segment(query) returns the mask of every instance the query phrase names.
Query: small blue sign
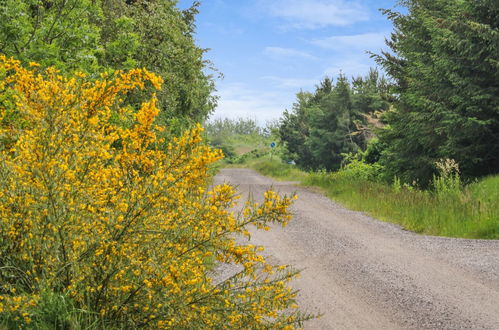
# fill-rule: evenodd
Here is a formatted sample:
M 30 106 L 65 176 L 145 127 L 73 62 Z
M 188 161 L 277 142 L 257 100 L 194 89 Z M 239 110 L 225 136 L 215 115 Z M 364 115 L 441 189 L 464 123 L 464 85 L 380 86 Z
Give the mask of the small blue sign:
M 275 148 L 276 144 L 275 142 L 272 142 L 270 145 L 271 148 Z

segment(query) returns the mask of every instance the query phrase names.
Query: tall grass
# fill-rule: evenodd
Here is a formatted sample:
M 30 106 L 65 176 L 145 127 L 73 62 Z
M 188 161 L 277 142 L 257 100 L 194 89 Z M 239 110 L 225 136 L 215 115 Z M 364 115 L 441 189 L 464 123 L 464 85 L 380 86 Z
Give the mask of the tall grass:
M 277 157 L 272 157 L 268 155 L 262 158 L 249 160 L 245 165 L 250 167 L 256 170 L 262 174 L 281 180 L 297 181 L 301 181 L 305 179 L 309 174 L 305 172 L 300 170 L 294 166 L 287 164 L 283 162 Z
M 424 234 L 451 237 L 493 239 L 499 239 L 499 176 L 489 177 L 463 187 L 457 181 L 455 176 L 439 177 L 435 178 L 436 190 L 419 190 L 410 186 L 397 184 L 390 185 L 371 181 L 369 177 L 375 169 L 348 169 L 333 173 L 322 172 L 308 173 L 301 171 L 290 165 L 267 159 L 261 159 L 248 163 L 251 167 L 263 174 L 282 179 L 291 180 L 299 180 L 305 186 L 313 186 L 322 188 L 326 195 L 349 208 L 365 212 L 376 218 L 401 225 L 405 229 Z

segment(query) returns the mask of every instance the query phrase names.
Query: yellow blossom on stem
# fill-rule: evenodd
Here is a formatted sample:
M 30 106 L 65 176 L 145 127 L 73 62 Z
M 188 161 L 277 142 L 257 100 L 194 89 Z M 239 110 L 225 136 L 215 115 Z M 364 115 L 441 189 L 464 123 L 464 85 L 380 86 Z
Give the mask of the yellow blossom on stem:
M 209 166 L 222 157 L 222 152 L 202 143 L 202 127 L 198 125 L 181 136 L 165 142 L 157 136 L 167 128 L 154 124 L 159 111 L 154 95 L 137 110 L 121 102 L 130 91 L 150 84 L 159 90 L 162 80 L 143 68 L 103 75 L 93 82 L 80 73 L 67 78 L 54 69 L 23 68 L 18 61 L 0 56 L 0 93 L 14 102 L 0 102 L 0 135 L 3 141 L 0 150 L 0 316 L 6 315 L 21 328 L 37 322 L 47 294 L 69 301 L 82 318 L 94 316 L 107 325 L 129 328 L 281 328 L 299 326 L 306 317 L 288 308 L 294 305 L 294 294 L 286 284 L 297 273 L 285 266 L 269 271 L 261 254 L 261 247 L 237 244 L 235 236 L 247 234 L 247 226 L 253 224 L 263 229 L 273 222 L 284 224 L 290 217 L 288 210 L 293 198 L 267 192 L 261 205 L 249 203 L 238 218 L 230 210 L 237 197 L 232 186 L 222 185 L 210 188 Z M 217 279 L 216 260 L 242 265 L 242 271 L 227 279 Z M 123 125 L 116 119 L 121 117 L 134 119 L 133 125 Z

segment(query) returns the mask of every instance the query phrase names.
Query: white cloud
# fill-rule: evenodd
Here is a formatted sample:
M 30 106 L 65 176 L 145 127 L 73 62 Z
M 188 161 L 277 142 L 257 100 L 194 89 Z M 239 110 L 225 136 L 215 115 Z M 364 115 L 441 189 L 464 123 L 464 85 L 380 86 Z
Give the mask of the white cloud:
M 289 78 L 285 78 L 273 76 L 263 76 L 262 79 L 270 81 L 275 84 L 276 87 L 284 89 L 292 89 L 296 92 L 299 89 L 306 89 L 318 83 L 318 79 L 303 79 Z
M 317 59 L 314 56 L 304 51 L 302 51 L 290 48 L 272 47 L 266 47 L 263 51 L 264 54 L 268 56 L 276 59 L 280 59 L 284 57 L 291 57 L 307 59 Z
M 310 42 L 315 45 L 326 49 L 341 50 L 356 50 L 360 49 L 367 50 L 378 50 L 385 45 L 384 41 L 389 32 L 385 33 L 367 33 L 352 35 L 347 35 L 333 36 L 328 38 L 322 39 L 317 39 Z
M 220 96 L 217 109 L 211 118 L 229 118 L 233 119 L 242 118 L 249 118 L 256 119 L 259 124 L 263 124 L 267 121 L 279 118 L 284 110 L 290 107 L 295 98 L 295 91 L 291 92 L 287 92 L 265 91 L 248 88 L 245 84 L 237 83 L 225 84 L 219 85 L 217 94 Z
M 343 57 L 337 60 L 331 60 L 332 63 L 324 70 L 324 75 L 331 76 L 335 78 L 341 73 L 345 74 L 348 78 L 353 77 L 366 75 L 371 67 L 375 67 L 375 64 L 373 60 L 360 56 L 352 56 L 347 58 Z
M 292 28 L 315 29 L 330 26 L 346 26 L 361 21 L 365 21 L 369 19 L 368 9 L 356 1 L 340 0 L 276 0 L 272 1 L 264 0 L 260 0 L 260 6 L 273 16 L 282 18 L 288 21 L 287 26 Z

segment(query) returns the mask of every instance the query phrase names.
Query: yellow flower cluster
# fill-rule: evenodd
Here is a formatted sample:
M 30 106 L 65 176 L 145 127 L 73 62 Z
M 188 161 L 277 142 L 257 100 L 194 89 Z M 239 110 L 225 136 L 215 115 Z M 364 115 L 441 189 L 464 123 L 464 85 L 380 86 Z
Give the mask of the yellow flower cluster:
M 122 103 L 128 91 L 150 84 L 160 89 L 161 79 L 145 70 L 135 70 L 104 75 L 97 81 L 90 81 L 82 73 L 66 78 L 53 69 L 40 72 L 35 63 L 27 70 L 16 61 L 0 56 L 0 94 L 9 96 L 12 102 L 0 102 L 0 141 L 4 141 L 0 149 L 0 315 L 13 315 L 24 322 L 36 322 L 36 307 L 45 292 L 56 292 L 69 297 L 78 308 L 97 315 L 108 324 L 119 327 L 178 328 L 283 328 L 300 324 L 304 317 L 292 309 L 294 294 L 286 284 L 296 273 L 287 268 L 267 265 L 257 246 L 236 244 L 235 235 L 245 233 L 248 224 L 266 227 L 269 222 L 285 223 L 290 217 L 287 209 L 293 200 L 268 191 L 262 205 L 248 204 L 242 215 L 237 217 L 229 211 L 236 198 L 233 188 L 225 184 L 209 189 L 209 165 L 222 157 L 221 152 L 202 144 L 200 126 L 167 143 L 158 137 L 163 129 L 153 124 L 159 111 L 154 96 L 136 111 Z M 242 264 L 242 272 L 222 282 L 215 281 L 217 262 Z

